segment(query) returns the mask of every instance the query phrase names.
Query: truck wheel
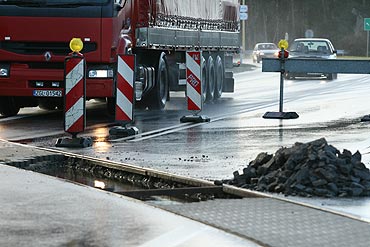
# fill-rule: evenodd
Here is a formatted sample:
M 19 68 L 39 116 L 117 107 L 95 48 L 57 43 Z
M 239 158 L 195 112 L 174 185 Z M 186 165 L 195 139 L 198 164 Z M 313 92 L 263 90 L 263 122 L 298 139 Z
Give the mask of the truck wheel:
M 285 72 L 283 76 L 284 78 L 285 79 L 291 80 L 289 79 L 291 79 L 291 75 L 287 72 Z
M 207 65 L 207 83 L 208 89 L 207 87 L 206 101 L 209 102 L 213 101 L 214 97 L 215 87 L 215 72 L 214 61 L 212 57 L 211 56 L 208 58 Z
M 159 59 L 157 70 L 156 79 L 156 84 L 153 90 L 154 90 L 151 99 L 151 103 L 148 107 L 152 109 L 157 109 L 159 110 L 164 109 L 166 103 L 169 97 L 169 79 L 167 63 L 165 58 L 165 54 L 163 53 L 162 53 Z
M 20 109 L 20 108 L 16 101 L 14 97 L 10 97 L 4 96 L 5 97 L 0 97 L 0 114 L 4 116 L 4 117 L 8 117 L 17 115 Z
M 328 80 L 332 80 L 337 79 L 337 74 L 335 73 L 331 74 L 328 74 L 327 77 Z
M 58 103 L 55 101 L 48 99 L 41 99 L 39 102 L 39 108 L 46 110 L 53 111 L 51 110 L 56 110 L 58 107 Z
M 201 84 L 202 90 L 202 101 L 205 102 L 206 100 L 207 91 L 208 87 L 208 79 L 206 62 L 205 58 L 202 56 L 201 66 L 202 74 Z
M 217 56 L 215 64 L 216 71 L 215 80 L 215 88 L 214 95 L 215 99 L 217 99 L 221 97 L 223 88 L 224 80 L 224 67 L 222 63 L 222 60 L 220 56 Z
M 116 99 L 115 97 L 108 97 L 106 100 L 106 107 L 108 116 L 115 116 Z

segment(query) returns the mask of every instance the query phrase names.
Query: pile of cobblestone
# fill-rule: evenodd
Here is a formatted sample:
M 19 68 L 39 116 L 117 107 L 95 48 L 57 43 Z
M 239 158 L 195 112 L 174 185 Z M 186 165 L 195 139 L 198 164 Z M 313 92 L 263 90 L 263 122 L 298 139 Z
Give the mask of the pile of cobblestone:
M 358 151 L 353 154 L 348 150 L 344 149 L 342 153 L 332 145 L 328 145 L 327 141 L 323 138 L 307 143 L 296 143 L 290 148 L 283 147 L 276 151 L 275 155 L 269 154 L 264 152 L 259 154 L 255 160 L 251 161 L 241 174 L 237 171 L 234 172 L 234 179 L 222 180 L 222 183 L 230 184 L 236 186 L 259 191 L 264 191 L 309 197 L 311 196 L 330 197 L 370 196 L 370 174 L 369 170 L 361 161 L 361 155 Z

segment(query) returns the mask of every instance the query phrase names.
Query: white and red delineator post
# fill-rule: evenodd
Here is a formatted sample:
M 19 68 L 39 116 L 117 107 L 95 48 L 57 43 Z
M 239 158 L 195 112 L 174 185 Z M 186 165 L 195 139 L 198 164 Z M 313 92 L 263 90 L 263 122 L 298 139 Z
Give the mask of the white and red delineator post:
M 77 138 L 77 134 L 82 132 L 85 130 L 86 122 L 85 92 L 86 88 L 85 63 L 85 59 L 82 54 L 74 52 L 69 55 L 65 60 L 65 65 L 64 80 L 65 84 L 64 99 L 64 130 L 72 135 L 72 139 L 58 139 L 56 146 L 63 147 L 82 147 L 91 146 L 91 140 L 87 138 Z
M 134 89 L 135 77 L 135 72 L 136 56 L 133 54 L 127 54 L 125 55 L 118 55 L 117 60 L 117 68 L 116 91 L 115 121 L 121 124 L 123 126 L 117 126 L 110 129 L 110 134 L 118 136 L 129 136 L 137 134 L 138 130 L 134 127 L 127 128 L 126 125 L 132 123 L 134 119 L 134 113 L 135 93 Z
M 202 81 L 202 52 L 198 51 L 187 51 L 186 54 L 186 81 L 187 107 L 189 111 L 193 111 L 195 115 L 189 116 L 183 116 L 180 120 L 180 122 L 208 122 L 210 121 L 209 117 L 197 115 L 203 109 L 202 88 Z

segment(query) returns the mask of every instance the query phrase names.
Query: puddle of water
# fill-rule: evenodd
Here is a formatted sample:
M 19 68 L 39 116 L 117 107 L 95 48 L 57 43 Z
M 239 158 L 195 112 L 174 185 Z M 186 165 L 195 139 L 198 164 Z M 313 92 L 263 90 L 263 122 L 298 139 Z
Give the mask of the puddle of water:
M 131 184 L 125 183 L 111 179 L 101 177 L 97 177 L 87 172 L 77 171 L 69 167 L 66 167 L 64 163 L 62 162 L 57 164 L 49 165 L 41 165 L 36 168 L 32 167 L 26 167 L 26 169 L 35 171 L 44 174 L 56 177 L 75 182 L 83 184 L 89 186 L 102 189 L 109 191 L 120 191 L 140 189 L 140 188 Z
M 178 188 L 189 188 L 190 186 L 172 181 L 167 181 L 163 179 L 136 174 L 100 166 L 95 164 L 91 164 L 87 161 L 82 161 L 74 158 L 63 161 L 53 162 L 49 161 L 41 162 L 24 166 L 22 164 L 22 168 L 36 172 L 56 177 L 93 187 L 120 194 L 146 201 L 149 201 L 154 204 L 163 205 L 175 204 L 200 201 L 224 197 L 223 192 L 220 196 L 218 193 L 208 192 L 204 192 L 200 193 L 195 191 L 180 192 L 172 191 L 176 194 L 161 195 L 157 195 L 158 191 L 154 189 L 161 189 L 168 192 L 167 189 Z M 147 189 L 153 189 L 156 195 L 152 194 L 153 190 L 148 194 L 144 191 Z

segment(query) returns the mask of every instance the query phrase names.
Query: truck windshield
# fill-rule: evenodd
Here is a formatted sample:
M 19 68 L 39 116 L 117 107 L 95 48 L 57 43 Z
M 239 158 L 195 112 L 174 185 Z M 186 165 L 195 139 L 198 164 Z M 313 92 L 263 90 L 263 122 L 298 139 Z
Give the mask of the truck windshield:
M 13 5 L 31 5 L 44 6 L 65 5 L 102 5 L 106 4 L 109 0 L 0 0 L 0 4 Z

